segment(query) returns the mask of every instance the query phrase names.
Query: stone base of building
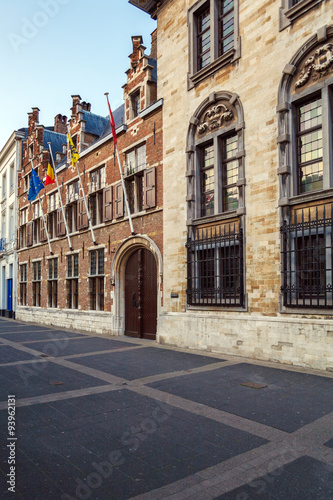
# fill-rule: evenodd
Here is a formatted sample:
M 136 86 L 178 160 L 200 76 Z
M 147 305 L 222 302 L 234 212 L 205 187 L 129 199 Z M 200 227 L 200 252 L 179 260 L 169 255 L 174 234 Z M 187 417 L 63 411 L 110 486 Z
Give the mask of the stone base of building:
M 165 313 L 159 316 L 158 333 L 158 341 L 161 343 L 231 355 L 235 355 L 254 359 L 270 361 L 322 370 L 333 371 L 333 321 L 327 320 L 296 319 L 282 316 L 275 318 L 248 316 L 235 316 L 227 315 L 187 312 L 185 313 Z
M 51 309 L 47 309 L 36 307 L 21 307 L 23 306 L 17 308 L 16 315 L 17 320 L 36 323 L 40 323 L 44 325 L 56 326 L 62 328 L 78 330 L 100 334 L 111 334 L 112 324 L 112 316 L 110 312 L 98 311 L 90 311 Z

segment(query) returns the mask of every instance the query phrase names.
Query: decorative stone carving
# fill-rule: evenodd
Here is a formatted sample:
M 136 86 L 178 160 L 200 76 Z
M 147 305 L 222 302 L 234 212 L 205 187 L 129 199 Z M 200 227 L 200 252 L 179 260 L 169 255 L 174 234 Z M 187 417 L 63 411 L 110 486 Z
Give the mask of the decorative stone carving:
M 328 43 L 317 49 L 313 55 L 308 58 L 305 62 L 299 78 L 295 84 L 295 88 L 301 87 L 307 83 L 312 75 L 313 80 L 317 80 L 321 77 L 325 76 L 331 71 L 333 71 L 333 43 Z
M 203 134 L 208 131 L 212 131 L 222 126 L 226 122 L 231 121 L 234 117 L 234 113 L 223 104 L 217 104 L 208 109 L 204 114 L 197 127 L 198 134 Z

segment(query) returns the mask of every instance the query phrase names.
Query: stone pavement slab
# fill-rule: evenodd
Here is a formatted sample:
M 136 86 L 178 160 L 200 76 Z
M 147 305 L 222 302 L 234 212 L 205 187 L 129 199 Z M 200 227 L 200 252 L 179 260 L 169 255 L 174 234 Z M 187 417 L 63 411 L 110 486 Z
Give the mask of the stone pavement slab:
M 303 456 L 281 468 L 277 469 L 266 475 L 260 477 L 254 481 L 230 492 L 218 497 L 214 500 L 276 500 L 300 498 L 304 500 L 327 500 L 333 498 L 333 487 L 332 483 L 333 467 L 307 456 Z
M 220 368 L 214 371 L 214 378 L 208 373 L 193 374 L 189 377 L 179 377 L 147 384 L 151 387 L 215 408 L 289 432 L 293 432 L 303 426 L 333 411 L 333 397 L 332 380 L 328 378 L 288 371 L 262 366 L 242 363 Z M 258 383 L 265 386 L 261 389 L 255 389 L 241 385 L 248 382 Z
M 152 347 L 147 347 L 136 351 L 118 352 L 117 356 L 113 356 L 101 354 L 94 356 L 88 356 L 73 360 L 76 363 L 84 365 L 93 368 L 97 368 L 116 376 L 125 378 L 128 380 L 132 380 L 157 374 L 166 373 L 183 370 L 186 371 L 197 367 L 216 363 L 216 358 L 209 357 L 204 355 L 200 356 L 186 352 L 187 353 L 163 349 L 159 349 Z
M 211 354 L 206 355 L 137 339 L 113 338 L 35 326 L 0 319 L 0 353 L 4 356 L 0 372 L 0 498 L 6 498 L 9 448 L 7 396 L 15 393 L 16 404 L 15 421 L 15 481 L 16 493 L 10 497 L 22 500 L 46 499 L 73 500 L 125 500 L 132 498 L 143 500 L 271 499 L 280 500 L 329 499 L 332 495 L 333 439 L 332 374 L 283 369 L 276 365 Z M 49 345 L 59 346 L 49 357 L 43 357 Z M 242 383 L 261 384 L 262 389 L 250 388 Z

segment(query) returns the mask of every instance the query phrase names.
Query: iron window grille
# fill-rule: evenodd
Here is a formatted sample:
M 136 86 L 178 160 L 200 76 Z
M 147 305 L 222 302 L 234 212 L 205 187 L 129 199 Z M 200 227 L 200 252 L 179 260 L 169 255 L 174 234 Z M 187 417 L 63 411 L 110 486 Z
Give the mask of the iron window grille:
M 194 227 L 192 232 L 187 241 L 187 305 L 235 306 L 244 306 L 243 243 L 243 232 L 237 223 L 201 228 Z
M 287 307 L 310 308 L 332 308 L 333 304 L 332 295 L 333 273 L 332 258 L 333 236 L 332 226 L 333 216 L 333 203 L 307 208 L 295 209 L 290 212 L 290 221 L 286 220 L 281 228 L 282 244 L 282 284 L 281 289 L 283 300 L 283 305 Z

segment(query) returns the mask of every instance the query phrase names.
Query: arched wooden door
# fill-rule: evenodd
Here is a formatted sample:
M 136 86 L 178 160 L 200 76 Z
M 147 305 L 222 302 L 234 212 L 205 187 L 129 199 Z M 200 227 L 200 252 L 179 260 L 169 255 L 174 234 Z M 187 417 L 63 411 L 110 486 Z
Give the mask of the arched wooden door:
M 156 339 L 157 315 L 157 271 L 156 262 L 153 254 L 149 251 L 145 249 L 139 249 L 131 255 L 126 265 L 125 276 L 125 335 L 149 339 Z

